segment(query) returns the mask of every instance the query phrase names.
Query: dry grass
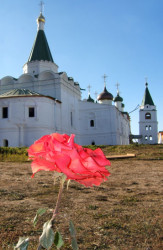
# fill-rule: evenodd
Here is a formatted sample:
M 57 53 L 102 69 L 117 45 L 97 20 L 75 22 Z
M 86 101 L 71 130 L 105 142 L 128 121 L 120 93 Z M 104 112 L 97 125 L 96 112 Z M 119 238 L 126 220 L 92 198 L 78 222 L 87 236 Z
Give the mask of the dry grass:
M 112 161 L 110 169 L 111 175 L 108 181 L 104 183 L 99 187 L 87 188 L 75 182 L 71 182 L 69 189 L 64 191 L 61 202 L 60 213 L 56 221 L 56 226 L 60 231 L 65 241 L 65 246 L 61 249 L 72 249 L 70 245 L 70 238 L 68 228 L 68 223 L 71 218 L 76 228 L 79 249 L 84 250 L 102 249 L 125 250 L 135 249 L 156 250 L 163 249 L 163 160 L 143 160 L 139 158 Z M 36 249 L 38 238 L 41 233 L 43 223 L 51 217 L 52 209 L 54 207 L 58 191 L 58 185 L 53 186 L 53 173 L 40 171 L 32 180 L 31 175 L 30 163 L 10 163 L 0 162 L 0 174 L 1 178 L 0 187 L 0 249 L 13 249 L 13 245 L 17 243 L 19 236 L 29 236 L 31 241 L 29 249 Z M 48 209 L 44 218 L 42 217 L 35 229 L 30 221 L 34 218 L 37 208 L 44 207 Z M 137 150 L 137 155 L 146 155 L 148 148 L 144 149 Z M 157 154 L 151 150 L 147 153 L 152 157 L 155 155 L 157 159 Z M 160 147 L 160 151 L 159 158 L 162 153 L 163 147 Z

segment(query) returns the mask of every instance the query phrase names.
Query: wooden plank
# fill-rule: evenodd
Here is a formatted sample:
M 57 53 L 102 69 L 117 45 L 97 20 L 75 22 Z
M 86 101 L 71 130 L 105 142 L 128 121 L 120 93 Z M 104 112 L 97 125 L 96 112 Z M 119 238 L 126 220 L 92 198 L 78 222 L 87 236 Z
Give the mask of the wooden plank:
M 132 158 L 136 157 L 136 154 L 127 154 L 125 155 L 107 155 L 106 158 L 109 159 L 117 159 L 128 158 Z

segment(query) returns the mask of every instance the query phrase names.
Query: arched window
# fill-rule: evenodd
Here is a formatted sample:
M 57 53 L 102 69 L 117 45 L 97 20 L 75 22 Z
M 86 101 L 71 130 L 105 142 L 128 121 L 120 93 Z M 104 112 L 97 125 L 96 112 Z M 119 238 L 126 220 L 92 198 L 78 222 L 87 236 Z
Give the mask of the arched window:
M 152 130 L 152 128 L 150 124 L 149 126 L 149 130 Z
M 94 127 L 94 120 L 90 120 L 90 127 Z
M 148 140 L 148 136 L 146 134 L 145 139 L 146 140 Z
M 149 137 L 150 142 L 151 140 L 152 142 L 152 138 L 153 139 L 151 135 Z
M 150 113 L 146 113 L 145 115 L 145 119 L 151 119 L 151 114 Z
M 8 147 L 8 140 L 6 139 L 3 140 L 3 145 L 4 147 Z
M 96 142 L 92 141 L 92 145 L 95 145 L 95 143 Z
M 148 130 L 148 126 L 146 124 L 145 128 L 146 132 Z
M 90 112 L 89 115 L 89 125 L 87 126 L 94 127 L 95 127 L 95 121 L 96 123 L 95 117 L 95 113 L 94 112 Z

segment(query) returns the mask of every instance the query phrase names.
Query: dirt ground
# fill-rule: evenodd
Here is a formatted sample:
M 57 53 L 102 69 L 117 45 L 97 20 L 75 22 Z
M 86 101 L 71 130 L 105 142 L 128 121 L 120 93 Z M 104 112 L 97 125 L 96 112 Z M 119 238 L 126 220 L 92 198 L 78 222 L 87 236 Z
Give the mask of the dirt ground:
M 68 189 L 65 188 L 61 201 L 60 212 L 56 220 L 56 227 L 61 232 L 65 245 L 60 249 L 72 249 L 70 240 L 69 229 L 69 221 L 72 220 L 76 228 L 78 245 L 81 250 L 105 249 L 122 250 L 138 249 L 151 250 L 159 250 L 163 249 L 163 160 L 139 160 L 135 158 L 134 159 L 116 160 L 112 160 L 109 169 L 111 175 L 105 183 L 98 187 L 88 188 L 72 181 Z M 32 179 L 30 163 L 14 163 L 0 162 L 0 249 L 13 249 L 13 246 L 17 243 L 19 236 L 29 236 L 30 240 L 30 244 L 28 249 L 37 249 L 38 239 L 41 234 L 44 222 L 51 218 L 52 210 L 54 208 L 58 192 L 58 184 L 54 185 L 53 173 L 41 171 Z M 38 208 L 47 208 L 46 215 L 41 217 L 35 229 L 32 222 Z

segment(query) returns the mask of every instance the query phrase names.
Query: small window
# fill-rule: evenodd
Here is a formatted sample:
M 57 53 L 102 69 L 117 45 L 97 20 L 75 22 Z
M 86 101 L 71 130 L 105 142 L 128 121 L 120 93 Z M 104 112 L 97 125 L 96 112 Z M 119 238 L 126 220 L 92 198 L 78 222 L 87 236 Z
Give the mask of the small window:
M 4 147 L 8 147 L 8 140 L 6 139 L 3 140 L 3 145 Z
M 148 136 L 146 134 L 145 139 L 146 140 L 148 140 Z
M 8 107 L 3 107 L 2 110 L 2 118 L 8 118 Z
M 94 120 L 90 120 L 90 127 L 94 127 Z
M 145 115 L 145 119 L 151 119 L 151 114 L 150 113 L 146 113 Z
M 145 130 L 147 131 L 148 130 L 148 126 L 145 126 Z
M 152 130 L 152 128 L 153 127 L 149 126 L 149 130 Z
M 35 117 L 35 111 L 34 107 L 29 107 L 29 117 Z
M 93 142 L 90 144 L 95 145 L 95 141 L 91 141 Z
M 151 135 L 149 137 L 150 142 L 151 141 L 153 140 L 153 139 Z

